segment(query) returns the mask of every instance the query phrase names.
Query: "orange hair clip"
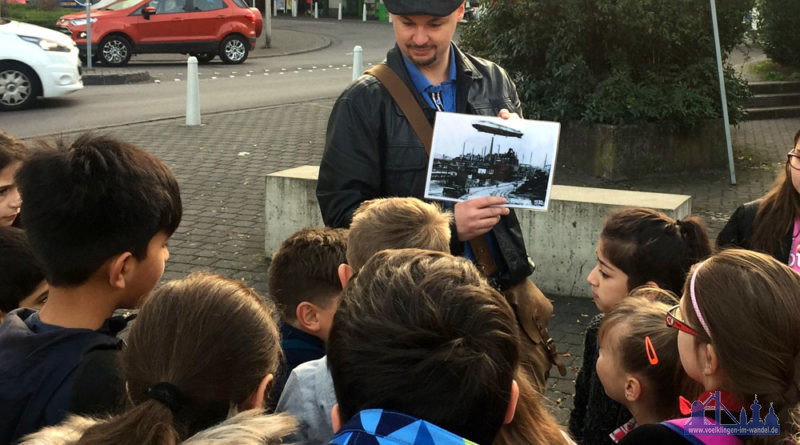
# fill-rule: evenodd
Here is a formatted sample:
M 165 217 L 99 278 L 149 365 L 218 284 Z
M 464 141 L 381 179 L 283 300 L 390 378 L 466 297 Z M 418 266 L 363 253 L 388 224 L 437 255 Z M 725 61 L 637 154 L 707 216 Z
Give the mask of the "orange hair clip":
M 649 336 L 645 336 L 645 346 L 648 359 L 651 365 L 657 365 L 659 361 L 658 357 L 655 350 L 654 346 Z

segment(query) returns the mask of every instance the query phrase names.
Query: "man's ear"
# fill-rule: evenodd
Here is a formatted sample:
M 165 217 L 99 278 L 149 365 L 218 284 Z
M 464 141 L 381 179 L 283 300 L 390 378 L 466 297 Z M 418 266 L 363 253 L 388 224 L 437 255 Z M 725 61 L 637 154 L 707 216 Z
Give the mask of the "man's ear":
M 258 386 L 244 402 L 239 405 L 239 411 L 257 408 L 262 409 L 264 408 L 267 389 L 269 385 L 274 379 L 273 374 L 267 374 L 261 381 Z
M 317 306 L 307 301 L 302 301 L 296 308 L 296 313 L 295 313 L 298 325 L 302 330 L 314 333 L 318 332 L 321 327 L 319 313 Z
M 642 387 L 641 386 L 641 382 L 637 378 L 630 375 L 626 376 L 625 392 L 625 396 L 626 400 L 630 402 L 634 402 L 638 400 L 641 396 Z
M 338 403 L 332 407 L 331 414 L 332 425 L 334 433 L 338 432 L 338 431 L 343 425 L 340 415 L 339 411 L 339 407 Z
M 516 380 L 512 380 L 512 383 L 510 397 L 504 419 L 503 424 L 509 424 L 513 419 L 515 414 L 516 408 L 519 398 L 519 387 Z
M 344 263 L 339 265 L 337 270 L 340 281 L 343 289 L 346 287 L 350 279 L 354 274 L 354 269 L 349 265 Z
M 130 274 L 135 267 L 135 260 L 131 252 L 124 252 L 117 255 L 108 260 L 108 280 L 109 284 L 112 288 L 121 289 L 125 289 Z

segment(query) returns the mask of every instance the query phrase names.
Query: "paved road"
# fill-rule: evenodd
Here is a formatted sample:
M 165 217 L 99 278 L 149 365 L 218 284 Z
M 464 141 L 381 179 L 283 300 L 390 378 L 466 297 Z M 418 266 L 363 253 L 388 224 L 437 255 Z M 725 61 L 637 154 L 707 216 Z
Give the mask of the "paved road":
M 315 32 L 331 42 L 328 47 L 318 51 L 287 56 L 249 58 L 243 65 L 225 65 L 217 61 L 200 67 L 201 108 L 203 113 L 245 110 L 250 108 L 295 103 L 324 98 L 336 98 L 352 78 L 353 46 L 359 43 L 363 48 L 365 65 L 381 61 L 392 44 L 393 35 L 388 24 L 371 22 L 301 19 L 279 19 L 274 21 L 274 27 L 289 29 L 298 33 Z M 143 55 L 135 58 L 127 70 L 147 70 L 156 80 L 150 83 L 91 86 L 66 97 L 43 100 L 32 110 L 0 114 L 0 127 L 12 134 L 25 138 L 84 129 L 101 128 L 182 116 L 185 112 L 186 77 L 184 57 L 179 55 Z M 295 43 L 275 41 L 274 46 L 292 47 Z

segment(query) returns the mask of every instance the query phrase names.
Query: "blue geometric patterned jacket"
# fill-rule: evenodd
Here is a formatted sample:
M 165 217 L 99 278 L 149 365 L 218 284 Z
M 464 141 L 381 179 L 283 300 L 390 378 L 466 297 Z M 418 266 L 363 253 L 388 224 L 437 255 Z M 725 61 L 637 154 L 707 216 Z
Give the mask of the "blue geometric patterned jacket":
M 478 445 L 447 431 L 433 424 L 402 413 L 377 409 L 368 409 L 360 412 L 351 418 L 337 433 L 329 445 Z

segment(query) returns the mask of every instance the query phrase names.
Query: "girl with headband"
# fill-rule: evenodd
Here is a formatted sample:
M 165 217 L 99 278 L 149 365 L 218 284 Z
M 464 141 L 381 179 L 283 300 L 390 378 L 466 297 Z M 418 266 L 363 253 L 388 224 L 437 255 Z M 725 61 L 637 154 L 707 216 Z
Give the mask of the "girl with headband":
M 800 379 L 800 276 L 770 256 L 748 250 L 732 249 L 722 252 L 695 266 L 686 286 L 679 306 L 670 311 L 666 317 L 666 324 L 678 330 L 678 345 L 682 366 L 690 377 L 701 384 L 705 391 L 695 402 L 683 406 L 683 414 L 694 416 L 636 428 L 620 444 L 775 444 L 798 443 L 793 437 L 797 432 L 792 420 L 798 409 L 798 386 Z M 727 425 L 716 429 L 715 408 L 718 404 L 726 408 L 733 418 L 722 409 L 719 424 Z
M 281 438 L 293 432 L 296 422 L 288 415 L 263 415 L 264 396 L 278 367 L 281 355 L 275 308 L 251 289 L 237 281 L 210 274 L 193 274 L 183 279 L 170 282 L 154 292 L 144 304 L 130 333 L 122 361 L 130 405 L 123 414 L 100 420 L 73 416 L 60 425 L 47 428 L 23 438 L 21 444 L 100 444 L 161 445 L 203 443 L 255 445 L 281 443 Z
M 800 130 L 795 134 L 792 148 L 786 157 L 786 163 L 770 191 L 761 198 L 738 207 L 716 239 L 718 247 L 739 247 L 769 253 L 779 261 L 787 265 L 800 274 Z

